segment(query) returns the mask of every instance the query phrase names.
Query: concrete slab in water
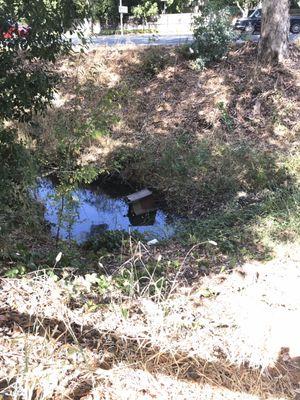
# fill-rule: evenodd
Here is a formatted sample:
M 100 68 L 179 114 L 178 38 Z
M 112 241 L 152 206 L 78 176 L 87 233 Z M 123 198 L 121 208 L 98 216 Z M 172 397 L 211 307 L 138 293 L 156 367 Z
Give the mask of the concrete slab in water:
M 131 202 L 139 201 L 143 199 L 152 195 L 153 194 L 150 190 L 146 189 L 144 189 L 142 190 L 127 196 L 128 201 Z

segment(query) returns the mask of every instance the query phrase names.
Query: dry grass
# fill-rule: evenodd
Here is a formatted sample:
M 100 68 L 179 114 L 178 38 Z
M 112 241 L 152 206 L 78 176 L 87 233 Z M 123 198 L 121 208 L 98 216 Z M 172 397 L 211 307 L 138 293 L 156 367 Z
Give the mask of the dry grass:
M 299 391 L 300 376 L 298 326 L 300 316 L 299 277 L 299 244 L 277 248 L 277 257 L 266 264 L 255 262 L 242 265 L 233 272 L 211 269 L 208 276 L 181 284 L 191 274 L 204 275 L 198 271 L 202 265 L 217 264 L 217 257 L 222 258 L 221 265 L 228 266 L 226 255 L 204 250 L 199 252 L 174 249 L 171 244 L 164 250 L 153 250 L 140 246 L 127 255 L 117 271 L 136 269 L 147 278 L 148 286 L 142 288 L 136 280 L 130 283 L 132 296 L 116 291 L 114 285 L 100 290 L 91 275 L 76 277 L 66 271 L 62 279 L 56 280 L 41 272 L 28 275 L 20 279 L 1 279 L 0 306 L 0 388 L 5 398 L 42 399 L 252 399 L 292 399 Z M 174 52 L 159 51 L 164 62 L 153 58 L 152 50 L 114 49 L 101 49 L 89 53 L 87 57 L 77 55 L 68 60 L 63 60 L 58 67 L 64 77 L 59 94 L 46 117 L 35 121 L 36 147 L 46 154 L 50 167 L 56 168 L 58 144 L 63 138 L 73 138 L 83 128 L 98 133 L 97 138 L 87 136 L 77 162 L 98 164 L 100 171 L 118 174 L 163 191 L 171 207 L 193 213 L 200 213 L 205 199 L 203 193 L 217 202 L 217 193 L 223 199 L 233 184 L 234 199 L 242 189 L 254 194 L 265 188 L 260 180 L 263 175 L 265 187 L 273 177 L 277 188 L 295 184 L 299 176 L 299 159 L 295 158 L 299 144 L 299 57 L 296 51 L 290 65 L 269 70 L 255 68 L 255 50 L 250 47 L 233 52 L 229 59 L 200 73 L 194 70 Z M 160 289 L 150 271 L 150 265 L 164 268 L 178 256 L 179 270 L 167 275 L 169 292 Z M 290 170 L 289 180 L 275 180 L 281 163 Z M 237 158 L 235 151 L 240 144 L 254 150 Z M 203 234 L 211 238 L 217 228 L 212 223 L 212 228 Z M 222 234 L 233 221 L 225 220 L 220 229 Z M 290 211 L 288 207 L 278 220 L 280 224 Z M 275 156 L 274 165 L 269 163 L 269 155 Z M 102 265 L 102 269 L 111 273 L 109 265 Z M 261 222 L 261 231 L 269 228 Z
M 51 165 L 61 164 L 57 154 L 60 141 L 66 136 L 71 137 L 80 134 L 91 134 L 79 153 L 79 163 L 96 165 L 102 173 L 117 173 L 129 180 L 155 188 L 164 194 L 170 206 L 184 214 L 190 207 L 196 214 L 219 203 L 224 203 L 239 191 L 258 191 L 270 181 L 277 178 L 278 170 L 296 156 L 299 146 L 299 51 L 295 48 L 290 65 L 269 69 L 256 68 L 256 50 L 252 45 L 232 52 L 227 60 L 200 73 L 192 69 L 190 64 L 172 49 L 100 48 L 85 55 L 76 55 L 60 62 L 58 69 L 63 78 L 59 93 L 51 109 L 45 118 L 39 118 L 31 131 L 38 139 L 38 145 Z M 255 171 L 260 170 L 266 176 L 263 184 Z M 274 158 L 264 166 L 262 159 Z M 240 155 L 239 149 L 243 149 L 247 157 Z
M 166 295 L 157 302 L 150 297 L 128 298 L 124 296 L 107 304 L 85 279 L 62 279 L 57 282 L 45 275 L 28 276 L 20 280 L 1 279 L 0 347 L 1 384 L 2 392 L 13 398 L 36 399 L 80 398 L 93 399 L 181 399 L 194 398 L 213 399 L 287 399 L 293 397 L 300 382 L 299 361 L 298 321 L 300 316 L 299 279 L 299 247 L 282 247 L 275 260 L 266 264 L 256 263 L 244 265 L 231 274 L 223 273 L 206 277 L 193 286 L 180 287 L 170 296 Z M 86 306 L 92 298 L 96 307 L 90 308 Z

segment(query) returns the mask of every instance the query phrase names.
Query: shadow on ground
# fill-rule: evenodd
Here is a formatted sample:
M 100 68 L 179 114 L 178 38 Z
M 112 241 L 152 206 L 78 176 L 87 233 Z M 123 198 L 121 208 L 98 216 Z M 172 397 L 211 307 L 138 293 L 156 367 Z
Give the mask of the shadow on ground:
M 263 372 L 259 369 L 250 368 L 245 365 L 239 367 L 229 363 L 222 359 L 222 353 L 218 354 L 220 361 L 211 362 L 181 353 L 169 353 L 152 345 L 146 338 L 132 338 L 128 336 L 118 337 L 114 332 L 106 331 L 100 331 L 88 325 L 84 326 L 74 323 L 66 323 L 56 319 L 44 318 L 34 315 L 30 315 L 2 307 L 1 312 L 0 328 L 10 337 L 8 333 L 17 330 L 22 335 L 33 334 L 64 343 L 69 343 L 77 346 L 82 349 L 88 349 L 99 354 L 110 354 L 106 357 L 99 357 L 98 368 L 109 370 L 116 364 L 124 363 L 132 367 L 145 369 L 150 372 L 156 373 L 158 365 L 160 373 L 170 374 L 178 379 L 191 380 L 203 385 L 208 383 L 219 388 L 222 387 L 234 391 L 238 390 L 252 395 L 252 389 L 259 387 L 260 393 L 267 395 L 283 396 L 290 399 L 292 395 L 292 387 L 296 388 L 299 380 L 299 356 L 291 360 L 288 349 L 282 349 L 276 365 Z M 77 386 L 75 391 L 69 398 L 79 398 L 76 393 L 82 394 L 83 389 L 88 392 L 86 381 L 83 387 Z M 5 381 L 1 381 L 1 390 L 5 391 L 6 387 L 13 383 L 13 378 L 5 386 Z M 237 386 L 236 377 L 240 378 Z M 255 385 L 251 386 L 254 381 Z

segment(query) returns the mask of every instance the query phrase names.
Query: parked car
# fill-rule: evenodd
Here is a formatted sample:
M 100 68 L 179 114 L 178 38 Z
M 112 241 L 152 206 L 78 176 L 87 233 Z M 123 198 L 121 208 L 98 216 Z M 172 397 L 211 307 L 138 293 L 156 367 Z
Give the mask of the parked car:
M 23 25 L 16 22 L 11 19 L 6 19 L 0 26 L 0 40 L 12 40 L 16 38 L 21 38 L 25 39 L 29 36 L 30 32 L 30 27 L 28 26 Z
M 18 36 L 22 38 L 27 38 L 29 36 L 31 29 L 29 26 L 22 25 L 18 25 Z
M 261 30 L 262 11 L 261 9 L 257 9 L 252 11 L 248 17 L 239 19 L 236 22 L 234 26 L 235 29 L 241 32 L 246 32 L 254 34 L 256 33 L 259 34 Z M 298 15 L 292 15 L 294 14 L 290 15 L 290 32 L 294 34 L 299 34 L 300 32 L 300 14 Z

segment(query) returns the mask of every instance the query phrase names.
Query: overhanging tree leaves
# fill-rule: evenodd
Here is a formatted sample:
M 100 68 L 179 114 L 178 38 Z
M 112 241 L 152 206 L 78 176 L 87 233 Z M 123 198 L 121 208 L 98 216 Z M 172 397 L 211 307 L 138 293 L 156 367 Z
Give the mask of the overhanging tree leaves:
M 19 36 L 15 33 L 9 38 L 4 38 L 5 34 L 0 36 L 0 120 L 7 119 L 29 120 L 34 112 L 43 111 L 52 98 L 54 87 L 57 81 L 56 77 L 49 67 L 49 61 L 53 63 L 62 52 L 69 52 L 72 43 L 64 37 L 65 33 L 76 29 L 88 12 L 88 3 L 84 0 L 29 0 L 12 0 L 8 2 L 0 0 L 0 26 L 3 32 L 6 28 L 8 18 L 16 23 L 24 23 L 30 25 L 30 34 L 24 38 Z
M 141 3 L 132 9 L 133 15 L 138 18 L 142 19 L 144 24 L 146 24 L 149 18 L 153 17 L 157 15 L 158 15 L 159 9 L 158 5 L 156 1 L 147 0 L 143 0 Z
M 34 113 L 43 112 L 53 97 L 57 78 L 50 63 L 55 61 L 60 54 L 68 52 L 71 47 L 71 41 L 65 38 L 64 34 L 77 28 L 88 13 L 88 5 L 85 0 L 0 0 L 0 158 L 1 162 L 0 175 L 0 202 L 1 210 L 14 208 L 20 209 L 23 200 L 28 192 L 28 185 L 33 181 L 35 174 L 35 163 L 33 157 L 18 138 L 15 131 L 5 128 L 3 122 L 7 120 L 14 120 L 29 121 Z M 24 37 L 18 34 L 18 28 L 8 33 L 9 27 L 16 27 L 16 23 L 29 24 L 30 32 Z

